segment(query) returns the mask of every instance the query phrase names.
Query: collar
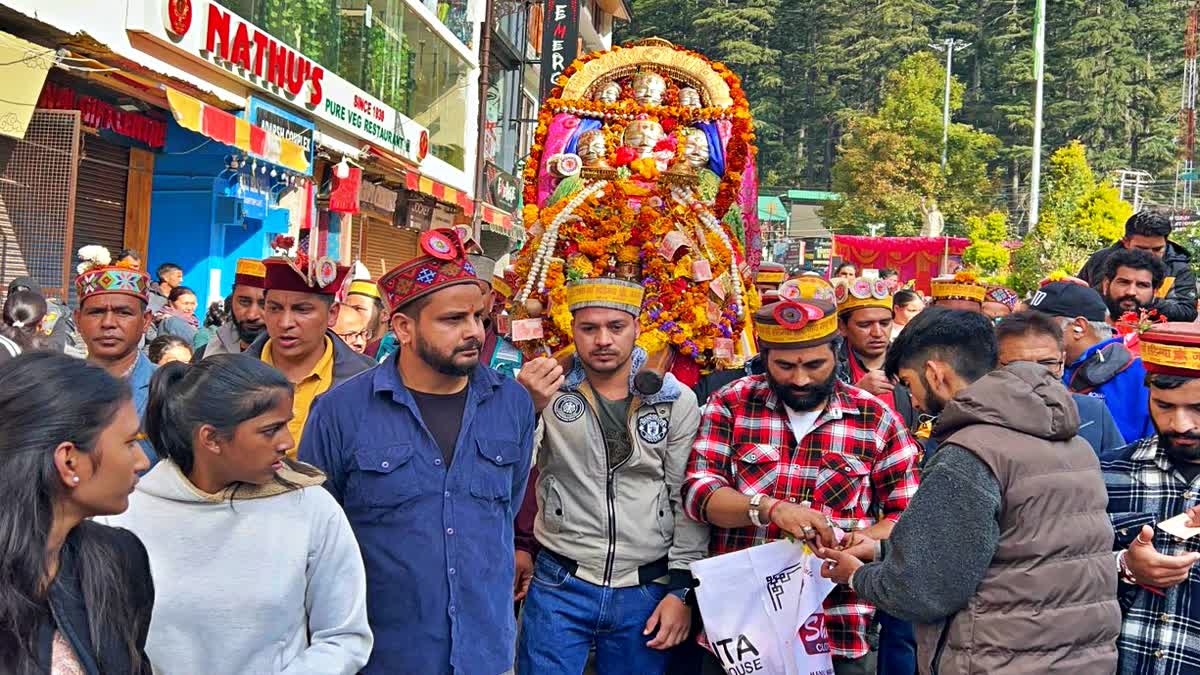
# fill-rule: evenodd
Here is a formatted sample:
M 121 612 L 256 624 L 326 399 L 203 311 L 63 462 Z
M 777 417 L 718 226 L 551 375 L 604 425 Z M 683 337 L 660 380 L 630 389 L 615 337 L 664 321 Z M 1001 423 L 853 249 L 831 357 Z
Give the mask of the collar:
M 371 372 L 373 394 L 387 393 L 394 402 L 414 407 L 415 402 L 403 381 L 398 368 L 397 362 L 399 350 L 391 354 Z M 468 382 L 468 399 L 477 396 L 479 401 L 485 400 L 504 384 L 504 377 L 496 371 L 481 364 L 471 372 Z
M 133 367 L 127 379 L 131 387 L 142 388 L 148 387 L 152 376 L 157 367 L 148 358 L 144 352 L 139 351 Z
M 1068 366 L 1068 369 L 1075 369 L 1091 358 L 1096 353 L 1113 344 L 1120 344 L 1124 347 L 1124 340 L 1122 336 L 1118 336 L 1101 342 L 1088 348 L 1077 360 Z
M 1151 464 L 1167 476 L 1174 476 L 1185 485 L 1189 484 L 1182 474 L 1177 472 L 1170 458 L 1165 451 L 1159 444 L 1159 435 L 1155 434 L 1140 441 L 1129 457 L 1129 461 L 1147 465 Z M 1149 469 L 1148 465 L 1143 469 Z M 1140 482 L 1146 482 L 1139 479 Z
M 334 345 L 331 339 L 326 334 L 324 352 L 309 374 L 305 376 L 301 382 L 306 381 L 314 377 L 321 381 L 331 381 L 333 377 Z M 260 359 L 268 365 L 274 367 L 272 348 L 272 340 L 268 339 L 263 346 Z
M 635 346 L 631 358 L 631 366 L 628 381 L 628 390 L 630 394 L 640 397 L 641 402 L 648 405 L 673 402 L 678 399 L 681 393 L 681 385 L 671 372 L 664 375 L 662 388 L 657 393 L 650 396 L 643 396 L 634 388 L 634 378 L 648 359 L 644 349 Z M 586 372 L 577 354 L 572 359 L 572 368 L 565 376 L 561 391 L 577 391 L 586 382 Z

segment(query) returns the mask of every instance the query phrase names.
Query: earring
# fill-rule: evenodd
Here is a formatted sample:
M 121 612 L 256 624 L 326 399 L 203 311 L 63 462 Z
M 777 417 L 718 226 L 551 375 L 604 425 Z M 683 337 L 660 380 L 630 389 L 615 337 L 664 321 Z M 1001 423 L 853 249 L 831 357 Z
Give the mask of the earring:
M 79 476 L 77 475 L 73 475 L 72 479 L 74 484 L 79 484 L 80 480 Z

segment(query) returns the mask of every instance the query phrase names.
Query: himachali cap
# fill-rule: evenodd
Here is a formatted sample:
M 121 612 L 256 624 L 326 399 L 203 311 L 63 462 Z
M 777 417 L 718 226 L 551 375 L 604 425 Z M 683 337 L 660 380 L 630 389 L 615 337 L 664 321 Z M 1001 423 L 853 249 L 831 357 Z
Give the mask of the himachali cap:
M 624 311 L 636 317 L 640 315 L 644 289 L 640 284 L 615 278 L 591 278 L 570 282 L 566 288 L 566 299 L 571 313 L 582 309 L 596 307 L 614 309 Z
M 467 257 L 475 270 L 476 278 L 490 286 L 492 284 L 496 268 L 496 260 L 482 255 L 468 253 Z
M 795 349 L 813 347 L 833 341 L 838 333 L 838 320 L 834 305 L 817 299 L 798 302 L 784 300 L 761 307 L 753 316 L 754 327 L 760 349 Z
M 328 258 L 318 260 L 311 279 L 302 271 L 292 259 L 285 257 L 273 257 L 262 260 L 265 273 L 262 287 L 266 290 L 278 290 L 332 296 L 336 295 L 343 286 L 351 268 L 338 265 Z
M 242 258 L 237 261 L 235 273 L 234 285 L 242 285 L 260 289 L 264 288 L 266 271 L 265 266 L 261 260 L 249 258 Z
M 781 284 L 787 279 L 786 269 L 782 264 L 771 262 L 761 262 L 754 279 L 754 283 L 771 284 Z
M 1161 324 L 1156 324 L 1140 335 L 1140 347 L 1143 364 L 1146 371 L 1153 374 L 1172 375 L 1193 378 L 1200 378 L 1200 324 L 1188 322 L 1172 322 Z
M 829 281 L 814 273 L 808 273 L 784 282 L 779 289 L 779 298 L 783 300 L 799 301 L 808 300 L 821 300 L 832 305 L 836 303 L 836 293 L 834 287 Z
M 503 297 L 507 299 L 512 297 L 514 293 L 514 284 L 510 282 L 510 272 L 501 273 L 502 271 L 498 267 L 491 281 L 492 289 Z
M 442 289 L 467 283 L 474 284 L 482 289 L 486 285 L 477 278 L 474 267 L 467 257 L 465 248 L 456 231 L 449 228 L 440 228 L 422 233 L 420 240 L 421 255 L 397 266 L 379 279 L 379 287 L 386 296 L 394 314 L 413 301 Z
M 972 301 L 982 303 L 984 299 L 986 290 L 984 286 L 979 283 L 973 274 L 960 272 L 954 275 L 934 278 L 931 282 L 931 295 L 934 300 L 943 299 L 955 299 Z
M 1019 298 L 1015 291 L 1005 287 L 997 285 L 989 285 L 986 290 L 985 297 L 985 301 L 998 303 L 1007 306 L 1010 310 L 1014 309 Z
M 351 281 L 347 294 L 356 294 L 378 299 L 383 299 L 376 282 L 366 279 L 359 279 Z
M 881 279 L 872 280 L 864 278 L 858 278 L 848 283 L 840 284 L 835 288 L 835 296 L 837 303 L 839 315 L 847 315 L 858 309 L 867 308 L 878 308 L 892 310 L 892 294 L 886 281 Z
M 78 252 L 82 261 L 77 268 L 78 275 L 75 281 L 78 299 L 81 303 L 90 296 L 105 294 L 122 294 L 134 296 L 148 304 L 150 276 L 145 272 L 120 265 L 110 265 L 111 257 L 106 248 L 99 246 L 85 246 Z

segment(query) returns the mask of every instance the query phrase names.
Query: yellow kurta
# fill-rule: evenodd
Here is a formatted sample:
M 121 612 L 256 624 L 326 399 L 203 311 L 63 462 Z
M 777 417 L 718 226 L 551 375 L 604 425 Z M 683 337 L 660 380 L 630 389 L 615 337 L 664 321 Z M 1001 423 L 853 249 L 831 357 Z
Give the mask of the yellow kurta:
M 294 383 L 293 417 L 288 426 L 296 445 L 288 453 L 290 458 L 295 459 L 304 427 L 314 399 L 329 389 L 333 381 L 334 347 L 330 338 L 326 336 L 324 353 L 311 372 L 298 383 Z M 268 365 L 275 367 L 272 355 L 272 340 L 268 340 L 263 347 L 261 360 Z

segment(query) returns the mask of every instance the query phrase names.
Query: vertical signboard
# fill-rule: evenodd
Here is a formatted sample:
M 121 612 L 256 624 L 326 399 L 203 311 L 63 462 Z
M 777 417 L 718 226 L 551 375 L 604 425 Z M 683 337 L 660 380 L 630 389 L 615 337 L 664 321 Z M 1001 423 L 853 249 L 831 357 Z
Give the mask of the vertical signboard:
M 541 53 L 541 101 L 547 98 L 557 79 L 576 58 L 578 54 L 580 9 L 578 0 L 546 0 Z

